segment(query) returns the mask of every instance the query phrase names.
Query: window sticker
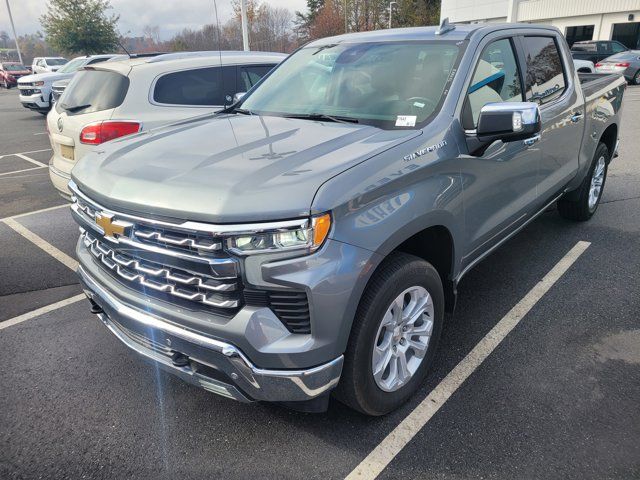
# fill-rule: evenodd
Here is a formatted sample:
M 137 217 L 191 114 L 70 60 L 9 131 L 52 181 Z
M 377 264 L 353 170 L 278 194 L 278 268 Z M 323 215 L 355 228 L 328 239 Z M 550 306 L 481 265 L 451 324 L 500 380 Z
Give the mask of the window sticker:
M 405 115 L 398 115 L 396 121 L 395 126 L 407 127 L 411 127 L 415 126 L 417 116 Z

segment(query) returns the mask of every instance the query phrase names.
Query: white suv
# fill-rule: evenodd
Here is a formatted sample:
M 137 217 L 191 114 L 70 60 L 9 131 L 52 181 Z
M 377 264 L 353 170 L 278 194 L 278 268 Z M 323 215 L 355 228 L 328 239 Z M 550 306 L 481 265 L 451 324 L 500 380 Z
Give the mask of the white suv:
M 60 68 L 65 65 L 68 61 L 65 57 L 34 57 L 32 64 L 32 71 L 34 74 L 52 72 L 56 72 Z
M 73 166 L 91 148 L 112 139 L 146 130 L 194 116 L 214 112 L 231 104 L 236 93 L 245 92 L 251 88 L 276 65 L 286 58 L 286 54 L 257 52 L 185 52 L 102 63 L 81 69 L 73 78 L 47 117 L 47 128 L 53 151 L 49 171 L 53 184 L 65 198 L 71 198 L 67 186 Z

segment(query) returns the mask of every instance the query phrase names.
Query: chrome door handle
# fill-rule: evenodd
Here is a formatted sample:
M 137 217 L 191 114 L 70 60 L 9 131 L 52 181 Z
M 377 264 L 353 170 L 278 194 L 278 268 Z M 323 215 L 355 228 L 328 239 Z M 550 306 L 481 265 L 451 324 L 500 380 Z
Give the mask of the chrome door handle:
M 541 139 L 541 135 L 539 134 L 537 134 L 533 136 L 529 138 L 528 138 L 523 141 L 524 145 L 528 146 L 532 146 L 533 145 Z
M 583 115 L 581 112 L 575 112 L 570 118 L 571 122 L 576 123 L 580 121 L 582 119 Z

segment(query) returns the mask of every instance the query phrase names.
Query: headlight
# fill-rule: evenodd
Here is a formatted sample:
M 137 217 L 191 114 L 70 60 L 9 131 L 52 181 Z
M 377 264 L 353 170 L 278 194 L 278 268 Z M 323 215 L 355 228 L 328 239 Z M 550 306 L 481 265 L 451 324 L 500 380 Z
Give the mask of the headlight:
M 327 213 L 302 222 L 298 225 L 270 230 L 234 235 L 228 238 L 228 250 L 241 255 L 247 255 L 260 253 L 279 252 L 294 250 L 305 250 L 310 253 L 318 249 L 324 242 L 329 232 L 331 224 L 331 216 Z
M 36 81 L 38 82 L 34 82 L 34 86 L 42 86 L 44 85 L 44 81 Z

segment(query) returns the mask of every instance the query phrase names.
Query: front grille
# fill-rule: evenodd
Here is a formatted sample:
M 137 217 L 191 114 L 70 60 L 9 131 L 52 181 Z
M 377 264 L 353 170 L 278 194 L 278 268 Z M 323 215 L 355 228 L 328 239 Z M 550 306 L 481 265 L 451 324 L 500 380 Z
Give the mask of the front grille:
M 270 308 L 291 333 L 311 334 L 309 306 L 306 293 L 302 291 L 286 290 L 245 290 L 239 272 L 238 261 L 225 251 L 223 234 L 206 231 L 208 225 L 198 224 L 198 230 L 191 222 L 177 223 L 140 217 L 108 210 L 74 190 L 73 215 L 81 227 L 83 245 L 100 268 L 120 283 L 145 295 L 154 297 L 188 309 L 205 311 L 228 317 L 238 312 L 244 304 Z
M 199 304 L 208 307 L 213 307 L 217 313 L 228 315 L 236 312 L 240 304 L 239 288 L 237 279 L 225 280 L 220 280 L 136 257 L 121 251 L 116 251 L 86 231 L 82 235 L 84 245 L 101 267 L 121 282 L 146 294 L 164 299 L 171 299 L 172 303 L 183 301 Z
M 246 289 L 243 293 L 244 298 L 247 305 L 266 307 L 270 308 L 290 332 L 300 334 L 311 334 L 310 315 L 307 294 L 301 291 L 281 290 L 250 290 Z
M 40 93 L 40 90 L 32 89 L 25 89 L 21 88 L 20 90 L 20 94 L 26 96 L 34 95 L 35 94 Z
M 18 86 L 18 87 L 22 89 L 24 87 L 33 87 L 34 85 L 34 83 L 32 82 L 20 82 Z

